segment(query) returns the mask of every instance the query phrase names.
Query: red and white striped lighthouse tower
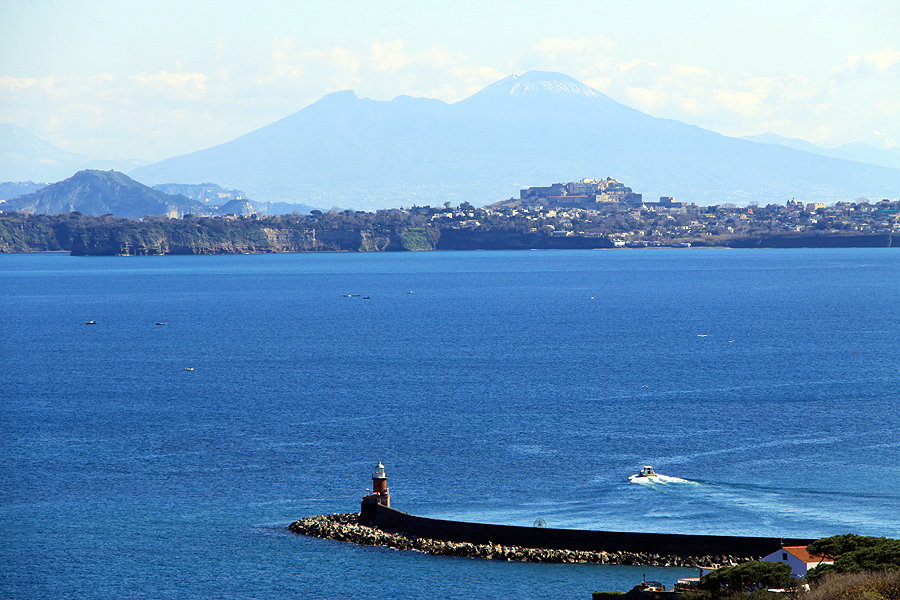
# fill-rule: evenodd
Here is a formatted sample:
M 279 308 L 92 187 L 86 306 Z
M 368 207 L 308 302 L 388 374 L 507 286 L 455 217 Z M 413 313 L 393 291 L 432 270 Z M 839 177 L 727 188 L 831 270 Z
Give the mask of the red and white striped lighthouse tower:
M 390 507 L 390 497 L 389 490 L 387 486 L 387 478 L 383 464 L 379 462 L 372 476 L 373 485 L 372 490 L 372 494 L 378 503 Z

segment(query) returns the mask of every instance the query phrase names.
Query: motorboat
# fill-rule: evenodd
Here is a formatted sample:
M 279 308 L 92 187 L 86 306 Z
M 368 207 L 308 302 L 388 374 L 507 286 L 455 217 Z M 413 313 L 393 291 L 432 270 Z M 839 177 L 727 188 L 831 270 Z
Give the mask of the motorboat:
M 642 478 L 655 477 L 659 477 L 659 476 L 650 465 L 646 465 L 640 469 L 639 473 L 631 477 Z
M 652 486 L 660 484 L 676 484 L 703 485 L 699 482 L 690 480 L 661 474 L 657 473 L 651 465 L 645 465 L 640 469 L 638 473 L 628 477 L 628 480 L 633 483 L 648 484 Z

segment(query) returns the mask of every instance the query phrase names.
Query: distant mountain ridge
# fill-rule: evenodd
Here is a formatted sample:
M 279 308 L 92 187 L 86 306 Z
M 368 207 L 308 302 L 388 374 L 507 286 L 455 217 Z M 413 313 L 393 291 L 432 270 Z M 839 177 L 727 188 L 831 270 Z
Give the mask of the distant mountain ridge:
M 786 137 L 770 132 L 761 134 L 742 138 L 753 141 L 787 147 L 832 157 L 900 169 L 900 146 L 892 144 L 893 140 L 886 139 L 876 132 L 868 138 L 873 138 L 881 142 L 882 148 L 861 139 L 852 141 L 834 148 L 825 148 L 800 139 Z
M 24 212 L 38 214 L 55 214 L 76 211 L 86 215 L 102 216 L 109 213 L 119 217 L 140 218 L 150 215 L 166 216 L 177 218 L 187 214 L 210 216 L 232 214 L 246 216 L 257 214 L 285 214 L 294 212 L 307 213 L 313 208 L 300 204 L 256 202 L 246 199 L 241 191 L 225 190 L 214 184 L 197 185 L 165 184 L 151 188 L 117 171 L 83 170 L 62 181 L 47 186 L 35 184 L 17 184 L 18 188 L 36 187 L 33 192 L 0 203 L 0 210 Z M 167 191 L 182 190 L 204 199 L 210 198 L 208 202 L 187 197 L 180 193 L 167 193 Z
M 23 128 L 9 123 L 0 123 L 0 181 L 9 182 L 20 182 L 28 180 L 47 183 L 59 181 L 80 170 L 90 169 L 128 171 L 144 163 L 144 161 L 115 159 L 97 159 L 63 150 Z
M 37 183 L 30 181 L 25 182 L 0 182 L 0 201 L 3 201 L 19 197 L 20 196 L 33 193 L 47 186 L 45 183 Z
M 232 189 L 228 190 L 214 183 L 190 184 L 182 184 L 169 183 L 153 185 L 152 188 L 170 195 L 180 194 L 189 198 L 203 203 L 210 207 L 217 207 L 218 212 L 222 214 L 237 214 L 241 215 L 260 214 L 268 215 L 275 214 L 285 214 L 293 212 L 307 213 L 315 207 L 299 203 L 267 202 L 260 202 L 249 200 L 244 192 Z
M 16 198 L 0 206 L 4 210 L 44 214 L 53 214 L 77 211 L 83 214 L 99 216 L 106 214 L 113 214 L 120 217 L 141 218 L 148 215 L 180 217 L 187 213 L 209 214 L 209 209 L 203 204 L 180 195 L 172 196 L 144 185 L 119 172 L 113 171 L 83 170 L 64 180 L 48 186 L 34 193 Z
M 207 204 L 217 205 L 235 199 L 243 199 L 247 197 L 241 190 L 229 190 L 213 183 L 190 184 L 167 183 L 150 186 L 156 190 L 161 191 L 169 195 L 181 195 L 191 199 Z
M 222 186 L 242 189 L 255 200 L 289 200 L 327 208 L 335 206 L 363 209 L 469 201 L 479 206 L 516 195 L 520 188 L 588 177 L 616 177 L 647 197 L 670 196 L 697 204 L 779 202 L 795 197 L 810 201 L 830 202 L 860 197 L 889 198 L 900 196 L 900 170 L 858 163 L 725 136 L 672 120 L 655 118 L 621 104 L 570 77 L 561 74 L 534 71 L 508 77 L 455 104 L 403 95 L 387 102 L 360 98 L 350 91 L 332 93 L 292 115 L 222 145 L 135 169 L 131 174 L 148 183 L 217 181 Z

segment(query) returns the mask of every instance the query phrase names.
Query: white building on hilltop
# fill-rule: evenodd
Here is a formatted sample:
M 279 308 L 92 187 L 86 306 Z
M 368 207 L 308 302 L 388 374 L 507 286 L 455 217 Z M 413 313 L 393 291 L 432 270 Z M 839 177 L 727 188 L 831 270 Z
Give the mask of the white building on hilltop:
M 770 562 L 778 562 L 786 564 L 792 568 L 792 577 L 799 578 L 805 577 L 809 569 L 822 564 L 833 564 L 832 560 L 820 555 L 813 555 L 808 552 L 805 546 L 786 546 L 760 559 L 761 561 Z

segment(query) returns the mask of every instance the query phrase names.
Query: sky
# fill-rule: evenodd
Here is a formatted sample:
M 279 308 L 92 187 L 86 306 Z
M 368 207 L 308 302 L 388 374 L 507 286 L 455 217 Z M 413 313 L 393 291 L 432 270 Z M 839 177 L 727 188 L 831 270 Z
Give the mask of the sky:
M 882 146 L 900 143 L 900 2 L 893 0 L 651 0 L 457 1 L 257 0 L 253 2 L 170 0 L 0 0 L 0 122 L 14 123 L 68 151 L 93 157 L 154 161 L 218 145 L 298 111 L 331 92 L 350 89 L 359 96 L 386 101 L 403 94 L 455 102 L 508 75 L 527 70 L 559 71 L 590 85 L 619 102 L 657 117 L 670 118 L 735 137 L 771 132 L 829 147 L 860 139 Z

